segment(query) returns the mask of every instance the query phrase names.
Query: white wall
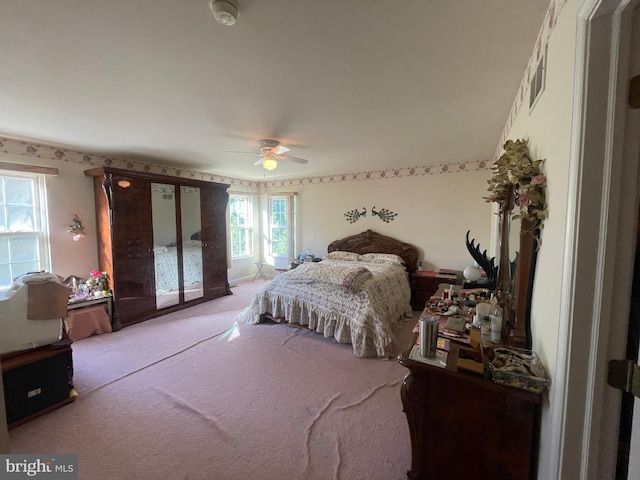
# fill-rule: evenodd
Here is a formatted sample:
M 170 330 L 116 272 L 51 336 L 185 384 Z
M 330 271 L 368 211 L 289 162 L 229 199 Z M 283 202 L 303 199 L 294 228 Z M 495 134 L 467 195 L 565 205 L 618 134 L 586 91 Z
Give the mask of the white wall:
M 542 233 L 542 245 L 538 253 L 531 312 L 533 348 L 541 357 L 552 378 L 549 401 L 543 408 L 540 457 L 538 478 L 555 478 L 555 471 L 546 470 L 553 466 L 548 460 L 557 453 L 550 450 L 554 444 L 549 437 L 553 430 L 552 422 L 560 422 L 547 407 L 552 404 L 555 388 L 562 386 L 554 383 L 553 374 L 556 365 L 561 308 L 562 268 L 564 257 L 568 202 L 569 174 L 569 161 L 571 150 L 575 52 L 576 48 L 576 20 L 583 0 L 568 0 L 557 19 L 556 25 L 548 40 L 546 79 L 545 90 L 531 112 L 525 99 L 507 135 L 511 139 L 524 138 L 529 140 L 530 156 L 534 159 L 545 158 L 543 170 L 548 180 L 547 196 L 549 217 L 545 221 Z
M 570 146 L 572 126 L 572 95 L 573 91 L 576 17 L 583 1 L 575 0 L 566 5 L 548 42 L 546 88 L 530 113 L 527 104 L 523 106 L 509 134 L 509 138 L 528 138 L 530 155 L 534 159 L 545 158 L 543 170 L 548 180 L 547 196 L 549 217 L 545 221 L 542 233 L 542 244 L 538 257 L 531 316 L 534 349 L 541 355 L 546 365 L 554 369 L 560 301 L 561 277 L 559 267 L 563 262 L 563 257 L 567 212 Z
M 301 249 L 310 248 L 317 257 L 327 253 L 327 247 L 332 241 L 370 229 L 414 245 L 419 248 L 423 269 L 438 268 L 449 268 L 460 270 L 474 262 L 465 245 L 465 233 L 470 230 L 470 237 L 480 243 L 483 249 L 489 249 L 491 225 L 491 205 L 482 198 L 487 194 L 487 180 L 490 176 L 490 170 L 475 171 L 359 181 L 315 184 L 297 186 Z M 386 223 L 370 212 L 375 205 L 377 211 L 384 208 L 398 214 L 392 221 Z M 366 216 L 350 224 L 344 214 L 349 211 L 367 209 Z M 289 190 L 284 188 L 269 191 Z

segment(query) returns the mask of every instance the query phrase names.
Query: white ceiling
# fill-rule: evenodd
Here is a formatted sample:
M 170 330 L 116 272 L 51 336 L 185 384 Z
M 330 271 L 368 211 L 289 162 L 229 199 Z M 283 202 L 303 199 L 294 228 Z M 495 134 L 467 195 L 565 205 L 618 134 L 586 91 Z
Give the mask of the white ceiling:
M 311 176 L 486 159 L 493 156 L 546 13 L 550 0 L 239 0 L 243 10 L 235 26 L 217 24 L 205 0 L 1 0 L 0 15 L 0 136 L 58 145 L 80 151 L 146 161 L 244 179 L 265 179 L 265 173 L 254 155 L 231 154 L 226 151 L 257 151 L 258 140 L 271 137 L 290 147 L 292 155 L 309 159 L 307 166 L 282 162 L 267 178 Z

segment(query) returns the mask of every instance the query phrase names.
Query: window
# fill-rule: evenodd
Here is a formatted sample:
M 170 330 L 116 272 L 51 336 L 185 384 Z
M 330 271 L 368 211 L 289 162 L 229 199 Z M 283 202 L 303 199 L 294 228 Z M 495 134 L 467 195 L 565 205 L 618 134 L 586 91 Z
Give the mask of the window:
M 23 175 L 4 172 L 0 172 L 0 290 L 6 290 L 10 287 L 14 278 L 29 272 L 49 269 L 48 260 L 48 245 L 46 241 L 46 210 L 44 206 L 44 178 L 40 175 Z
M 269 197 L 269 230 L 270 254 L 274 259 L 274 267 L 281 268 L 287 265 L 294 258 L 295 240 L 295 210 L 296 208 L 295 195 L 291 194 L 286 196 L 275 196 Z
M 251 201 L 250 197 L 238 196 L 230 196 L 229 202 L 229 206 L 231 233 L 232 258 L 243 257 L 252 255 L 252 246 L 251 215 Z
M 270 198 L 271 226 L 270 230 L 271 246 L 271 254 L 274 256 L 286 256 L 288 243 L 287 240 L 287 203 L 286 198 Z

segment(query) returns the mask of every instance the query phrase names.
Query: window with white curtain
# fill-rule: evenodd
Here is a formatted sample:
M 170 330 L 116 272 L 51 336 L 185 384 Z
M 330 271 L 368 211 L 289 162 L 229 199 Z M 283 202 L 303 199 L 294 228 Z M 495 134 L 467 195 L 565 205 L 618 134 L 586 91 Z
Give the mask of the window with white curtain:
M 268 233 L 269 237 L 269 254 L 274 260 L 274 267 L 279 268 L 286 267 L 293 259 L 295 255 L 296 240 L 295 236 L 296 212 L 296 194 L 269 195 L 269 229 Z
M 251 217 L 252 207 L 251 198 L 248 196 L 231 195 L 229 199 L 230 230 L 231 236 L 231 250 L 232 258 L 237 258 L 252 256 L 252 221 Z
M 49 269 L 48 244 L 48 237 L 46 217 L 46 197 L 44 193 L 44 175 L 28 174 L 0 171 L 0 290 L 5 290 L 11 287 L 13 279 L 26 273 Z

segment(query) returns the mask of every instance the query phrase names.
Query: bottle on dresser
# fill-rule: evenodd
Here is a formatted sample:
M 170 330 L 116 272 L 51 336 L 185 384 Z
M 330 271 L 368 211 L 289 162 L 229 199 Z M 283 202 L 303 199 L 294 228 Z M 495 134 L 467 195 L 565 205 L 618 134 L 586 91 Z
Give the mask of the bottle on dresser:
M 476 311 L 478 315 L 479 327 L 481 335 L 481 341 L 482 345 L 486 346 L 491 344 L 491 321 L 490 317 L 492 312 L 497 304 L 493 296 L 490 302 L 481 302 L 476 305 Z
M 492 343 L 501 343 L 501 337 L 503 318 L 503 310 L 501 306 L 496 302 L 491 311 L 490 316 L 490 335 Z

